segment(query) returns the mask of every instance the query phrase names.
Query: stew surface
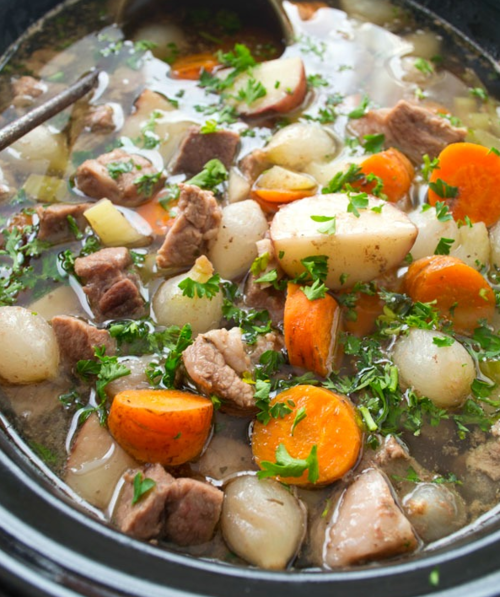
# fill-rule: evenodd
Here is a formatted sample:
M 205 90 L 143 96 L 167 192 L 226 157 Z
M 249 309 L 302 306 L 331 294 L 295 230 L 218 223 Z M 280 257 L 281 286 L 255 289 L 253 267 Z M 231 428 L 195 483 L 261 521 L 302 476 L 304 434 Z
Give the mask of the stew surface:
M 61 478 L 64 490 L 92 515 L 137 539 L 195 556 L 276 570 L 290 568 L 339 569 L 413 555 L 466 528 L 497 505 L 500 474 L 500 334 L 498 270 L 500 262 L 500 106 L 476 74 L 463 66 L 463 55 L 404 9 L 383 1 L 289 2 L 282 3 L 297 34 L 287 45 L 264 26 L 228 10 L 183 7 L 160 13 L 149 9 L 118 27 L 113 5 L 105 12 L 100 2 L 75 2 L 50 16 L 20 43 L 0 73 L 1 123 L 6 124 L 59 92 L 93 67 L 102 70 L 97 90 L 0 153 L 0 368 L 2 412 L 38 464 Z

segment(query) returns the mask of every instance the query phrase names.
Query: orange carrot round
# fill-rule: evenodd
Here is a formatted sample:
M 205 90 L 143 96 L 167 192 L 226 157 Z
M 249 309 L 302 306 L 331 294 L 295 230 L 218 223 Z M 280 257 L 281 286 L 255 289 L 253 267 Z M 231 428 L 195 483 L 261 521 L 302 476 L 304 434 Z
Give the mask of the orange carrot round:
M 384 151 L 373 155 L 366 159 L 360 165 L 362 171 L 365 176 L 372 174 L 380 178 L 383 183 L 383 188 L 381 192 L 385 194 L 389 202 L 396 202 L 403 198 L 409 191 L 414 177 L 414 169 L 410 161 L 398 149 L 390 148 Z M 357 181 L 351 186 L 363 192 L 372 193 L 378 181 Z
M 284 314 L 284 331 L 285 343 L 290 363 L 295 366 L 302 367 L 322 376 L 327 376 L 332 370 L 337 350 L 340 327 L 340 307 L 334 298 L 330 295 L 310 301 L 298 285 L 289 282 Z
M 123 449 L 137 460 L 143 462 L 159 463 L 163 465 L 177 465 L 190 461 L 199 455 L 203 448 L 210 432 L 213 410 L 212 402 L 208 399 L 182 391 L 172 390 L 127 390 L 115 395 L 108 418 L 108 425 L 110 432 Z
M 284 204 L 292 202 L 315 194 L 316 188 L 309 190 L 303 190 L 299 191 L 270 189 L 258 188 L 254 188 L 251 193 L 253 197 L 275 205 Z
M 166 191 L 168 190 L 162 191 L 151 200 L 139 206 L 135 209 L 138 214 L 149 223 L 154 233 L 158 235 L 165 235 L 174 218 L 170 215 L 169 210 L 167 210 L 161 205 L 159 200 L 168 192 Z M 177 201 L 169 203 L 168 207 L 173 208 L 177 203 Z
M 175 79 L 198 80 L 202 71 L 212 72 L 220 64 L 214 55 L 210 53 L 200 53 L 178 58 L 171 66 L 170 76 Z
M 430 177 L 430 183 L 439 184 L 439 179 L 457 191 L 451 191 L 456 197 L 442 197 L 430 188 L 428 198 L 430 204 L 434 206 L 439 201 L 446 201 L 455 220 L 464 220 L 467 215 L 472 222 L 484 222 L 486 226 L 493 226 L 500 218 L 500 157 L 483 146 L 471 143 L 455 143 L 446 147 L 439 155 L 439 167 L 433 171 Z
M 450 256 L 436 255 L 418 260 L 411 264 L 405 278 L 405 291 L 414 301 L 425 302 L 431 302 L 436 301 L 435 305 L 442 317 L 453 322 L 456 331 L 470 333 L 478 326 L 478 321 L 482 319 L 491 320 L 494 314 L 495 306 L 495 296 L 491 287 L 481 274 L 461 260 Z
M 359 291 L 356 295 L 356 302 L 352 309 L 344 311 L 343 328 L 345 331 L 355 335 L 360 338 L 372 333 L 376 327 L 376 320 L 383 311 L 384 303 L 380 298 L 378 294 L 370 295 Z
M 282 418 L 273 418 L 267 425 L 257 421 L 254 426 L 252 437 L 252 448 L 255 459 L 259 467 L 263 461 L 275 462 L 276 450 L 282 443 L 292 458 L 306 459 L 313 446 L 317 446 L 317 456 L 319 468 L 319 476 L 317 484 L 328 484 L 340 478 L 348 472 L 356 463 L 360 452 L 362 436 L 355 409 L 347 398 L 323 388 L 306 385 L 299 385 L 281 393 L 271 401 L 271 406 L 278 402 L 293 406 L 293 411 Z M 309 485 L 308 475 L 305 471 L 301 477 L 291 477 L 279 478 L 280 481 L 296 485 Z M 302 413 L 301 421 L 296 423 L 298 412 Z

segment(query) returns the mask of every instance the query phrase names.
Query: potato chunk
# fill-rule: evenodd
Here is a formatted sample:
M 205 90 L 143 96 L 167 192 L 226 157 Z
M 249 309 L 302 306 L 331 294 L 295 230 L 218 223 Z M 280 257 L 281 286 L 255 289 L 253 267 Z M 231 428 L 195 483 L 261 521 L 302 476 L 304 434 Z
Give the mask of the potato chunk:
M 330 289 L 337 290 L 343 286 L 342 282 L 347 275 L 347 286 L 351 286 L 357 282 L 367 282 L 397 266 L 411 249 L 417 235 L 417 229 L 405 214 L 393 206 L 369 195 L 367 207 L 354 212 L 349 197 L 345 194 L 326 194 L 303 199 L 282 207 L 274 218 L 271 227 L 271 236 L 276 254 L 280 256 L 280 265 L 290 277 L 294 277 L 306 270 L 300 261 L 308 257 L 324 255 L 328 258 L 328 272 L 326 283 Z M 336 228 L 335 232 L 330 234 L 318 231 L 324 225 L 313 220 L 316 216 L 335 218 Z M 372 210 L 381 208 L 380 213 Z

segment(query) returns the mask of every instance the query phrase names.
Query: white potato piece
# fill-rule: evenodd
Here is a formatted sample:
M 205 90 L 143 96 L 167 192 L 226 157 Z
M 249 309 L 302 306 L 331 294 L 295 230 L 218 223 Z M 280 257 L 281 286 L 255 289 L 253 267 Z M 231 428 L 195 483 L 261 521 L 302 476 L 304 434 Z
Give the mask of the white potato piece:
M 267 158 L 274 164 L 297 170 L 303 169 L 311 162 L 319 162 L 331 160 L 337 153 L 338 147 L 334 136 L 318 124 L 295 123 L 283 128 L 274 135 L 264 151 Z
M 487 228 L 483 222 L 478 222 L 470 226 L 466 225 L 458 228 L 458 239 L 451 247 L 449 254 L 460 259 L 470 266 L 478 270 L 484 265 L 488 265 L 490 258 L 490 243 Z
M 83 213 L 85 217 L 94 231 L 100 238 L 104 245 L 111 247 L 141 247 L 150 244 L 152 235 L 152 231 L 148 223 L 137 214 L 131 211 L 129 213 L 134 214 L 134 222 L 132 222 L 126 217 L 127 211 L 123 211 L 119 209 L 108 199 L 102 199 L 93 205 Z
M 209 257 L 215 269 L 223 278 L 232 280 L 241 276 L 247 272 L 253 261 L 257 256 L 256 242 L 263 238 L 268 229 L 268 224 L 265 216 L 258 203 L 252 200 L 246 200 L 237 203 L 231 204 L 223 208 L 221 222 L 218 235 L 209 252 Z
M 469 394 L 471 385 L 475 378 L 475 369 L 473 360 L 465 348 L 456 340 L 449 346 L 439 346 L 434 343 L 435 338 L 443 339 L 450 338 L 442 333 L 430 330 L 411 329 L 407 336 L 402 336 L 397 340 L 393 352 L 393 360 L 398 369 L 401 386 L 405 388 L 412 388 L 419 396 L 428 398 L 437 406 L 443 408 L 454 408 L 460 406 Z
M 500 221 L 489 230 L 490 248 L 490 254 L 491 264 L 496 267 L 500 269 Z
M 462 499 L 459 495 L 442 484 L 430 483 L 421 483 L 403 499 L 402 505 L 406 515 L 421 539 L 428 543 L 444 537 L 461 528 L 466 522 L 465 506 Z
M 63 313 L 72 316 L 85 316 L 85 312 L 79 300 L 78 296 L 70 286 L 60 286 L 29 305 L 29 310 L 39 315 L 48 321 L 54 317 Z
M 22 307 L 5 306 L 0 308 L 0 376 L 10 383 L 23 384 L 37 382 L 52 378 L 57 375 L 59 363 L 59 351 L 57 341 L 51 327 L 44 318 Z
M 396 15 L 393 4 L 388 0 L 378 0 L 374 2 L 373 0 L 341 0 L 340 4 L 342 8 L 349 16 L 368 21 L 378 25 L 383 25 L 389 23 L 394 19 Z
M 307 89 L 307 82 L 303 61 L 298 57 L 267 61 L 259 64 L 249 72 L 245 72 L 236 78 L 231 88 L 231 98 L 225 100 L 228 104 L 233 106 L 239 114 L 249 116 L 260 115 L 271 112 L 286 113 L 298 107 L 304 100 Z M 252 79 L 262 85 L 266 91 L 265 95 L 249 104 L 245 101 L 241 101 L 235 98 L 240 91 L 244 91 Z M 230 71 L 225 69 L 218 73 L 218 77 L 225 78 Z
M 106 509 L 111 499 L 117 483 L 126 470 L 138 466 L 135 460 L 130 457 L 115 441 L 106 428 L 101 425 L 96 414 L 91 414 L 78 433 L 67 462 L 65 480 L 69 487 L 85 500 L 97 508 Z
M 256 469 L 251 449 L 248 443 L 224 436 L 217 433 L 212 438 L 207 448 L 197 463 L 191 463 L 202 475 L 218 480 L 224 480 L 236 473 L 252 471 Z
M 8 151 L 11 156 L 18 157 L 23 165 L 24 169 L 31 174 L 34 173 L 45 174 L 49 168 L 57 171 L 64 172 L 68 161 L 68 153 L 67 144 L 64 136 L 59 133 L 52 133 L 46 125 L 40 125 L 12 144 Z
M 136 390 L 150 388 L 151 384 L 146 374 L 146 370 L 149 363 L 153 360 L 149 354 L 141 357 L 130 357 L 121 359 L 120 363 L 130 371 L 130 374 L 116 379 L 109 383 L 105 389 L 106 393 L 110 398 L 114 398 L 118 393 L 127 390 Z
M 286 489 L 275 480 L 258 480 L 256 476 L 242 476 L 232 482 L 226 487 L 221 519 L 221 526 L 224 539 L 233 551 L 251 564 L 267 569 L 283 570 L 300 548 L 306 529 L 306 519 L 305 512 L 299 501 Z
M 154 56 L 162 60 L 171 56 L 172 51 L 168 44 L 175 44 L 175 48 L 182 48 L 186 43 L 185 37 L 181 28 L 172 23 L 166 22 L 162 22 L 156 23 L 150 22 L 139 27 L 134 33 L 133 41 L 149 40 L 157 45 L 151 51 Z
M 418 235 L 411 251 L 412 256 L 414 260 L 433 255 L 438 244 L 441 238 L 446 238 L 455 240 L 455 245 L 459 235 L 459 231 L 456 222 L 452 219 L 443 222 L 437 219 L 436 208 L 432 207 L 424 211 L 418 209 L 408 214 L 408 216 L 418 229 Z
M 181 327 L 189 322 L 192 326 L 193 336 L 218 327 L 222 319 L 222 311 L 223 297 L 222 292 L 218 292 L 215 296 L 210 299 L 205 296 L 200 298 L 196 295 L 192 298 L 184 295 L 178 284 L 188 277 L 200 283 L 206 283 L 213 274 L 214 270 L 212 265 L 205 256 L 198 258 L 192 269 L 186 273 L 176 276 L 165 281 L 158 289 L 153 298 L 153 308 L 157 320 L 161 325 L 168 326 L 176 325 Z
M 315 194 L 318 186 L 315 180 L 310 176 L 306 174 L 302 174 L 277 166 L 273 166 L 260 175 L 255 184 L 254 191 L 259 189 L 283 191 L 298 192 L 305 194 L 311 195 Z
M 347 275 L 348 286 L 361 282 L 367 282 L 397 266 L 410 250 L 417 234 L 417 229 L 405 214 L 390 204 L 370 196 L 367 209 L 359 209 L 359 217 L 347 211 L 350 199 L 344 194 L 327 194 L 303 199 L 284 206 L 274 217 L 270 230 L 275 253 L 281 255 L 280 262 L 281 266 L 290 277 L 295 277 L 306 270 L 300 261 L 308 257 L 324 255 L 328 257 L 328 272 L 326 283 L 329 288 L 337 290 L 342 287 L 341 276 Z M 321 224 L 312 220 L 311 216 L 336 217 L 336 234 L 324 234 L 317 231 Z M 380 214 L 375 212 L 370 208 L 383 206 Z
M 434 32 L 420 29 L 404 37 L 404 39 L 412 44 L 413 48 L 412 53 L 414 56 L 418 56 L 427 60 L 431 60 L 433 57 L 441 54 L 441 38 Z

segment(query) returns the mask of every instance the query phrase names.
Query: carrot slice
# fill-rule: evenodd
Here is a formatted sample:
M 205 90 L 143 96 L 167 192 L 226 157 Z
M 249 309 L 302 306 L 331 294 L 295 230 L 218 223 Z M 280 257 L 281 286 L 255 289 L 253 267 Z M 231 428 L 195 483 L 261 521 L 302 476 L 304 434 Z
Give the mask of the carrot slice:
M 500 157 L 483 146 L 471 143 L 456 143 L 447 146 L 439 155 L 439 167 L 433 171 L 430 177 L 430 183 L 437 183 L 438 179 L 457 189 L 455 197 L 442 197 L 430 188 L 428 196 L 429 203 L 434 206 L 438 201 L 446 201 L 455 220 L 464 220 L 467 215 L 472 222 L 484 222 L 486 226 L 493 226 L 500 218 Z
M 405 278 L 405 291 L 414 301 L 425 302 L 431 302 L 436 301 L 436 307 L 443 317 L 453 322 L 456 331 L 470 333 L 478 326 L 478 321 L 482 319 L 491 320 L 495 310 L 495 296 L 491 287 L 481 274 L 459 259 L 450 256 L 436 255 L 418 260 L 411 264 Z
M 383 187 L 382 191 L 390 202 L 396 202 L 401 199 L 409 192 L 414 175 L 414 169 L 410 161 L 398 149 L 390 148 L 385 151 L 372 155 L 360 164 L 362 172 L 366 175 L 373 174 L 381 179 L 383 183 Z M 363 192 L 371 193 L 378 182 L 357 181 L 351 186 Z
M 171 65 L 170 76 L 175 79 L 198 80 L 202 71 L 212 72 L 220 63 L 212 53 L 199 53 L 179 58 Z
M 286 204 L 315 194 L 316 190 L 317 189 L 297 191 L 288 190 L 266 189 L 261 188 L 257 189 L 253 189 L 251 193 L 254 198 L 257 198 L 269 203 L 276 204 Z
M 298 285 L 289 282 L 284 314 L 284 329 L 285 345 L 288 352 L 289 360 L 292 365 L 305 368 L 321 376 L 327 376 L 332 370 L 336 354 L 341 327 L 340 322 L 340 307 L 334 298 L 330 295 L 310 301 Z
M 345 331 L 355 335 L 360 338 L 372 333 L 376 327 L 376 321 L 383 311 L 384 303 L 380 298 L 378 294 L 370 295 L 359 291 L 356 295 L 356 304 L 350 309 L 344 312 L 343 323 L 343 327 Z
M 190 393 L 174 390 L 127 390 L 115 395 L 108 418 L 108 426 L 112 435 L 124 450 L 140 462 L 151 462 L 166 465 L 177 465 L 190 461 L 201 453 L 209 434 L 214 406 L 210 400 Z
M 167 189 L 161 191 L 151 200 L 146 203 L 139 206 L 135 209 L 138 214 L 149 223 L 154 233 L 158 235 L 164 235 L 173 222 L 174 218 L 170 214 L 160 203 L 160 199 L 168 193 Z M 177 201 L 170 201 L 167 208 L 172 208 L 177 205 Z
M 306 385 L 299 385 L 281 393 L 270 402 L 271 406 L 278 402 L 294 406 L 292 412 L 281 418 L 273 418 L 267 425 L 257 421 L 253 427 L 252 444 L 253 454 L 258 465 L 265 461 L 274 462 L 276 450 L 282 443 L 292 458 L 306 459 L 314 445 L 317 446 L 317 456 L 319 468 L 318 484 L 328 484 L 340 478 L 350 470 L 356 463 L 360 452 L 362 435 L 355 409 L 347 398 L 323 388 Z M 300 477 L 291 477 L 279 478 L 280 481 L 296 485 L 308 485 L 307 471 Z M 302 414 L 300 422 L 296 422 L 300 410 Z

